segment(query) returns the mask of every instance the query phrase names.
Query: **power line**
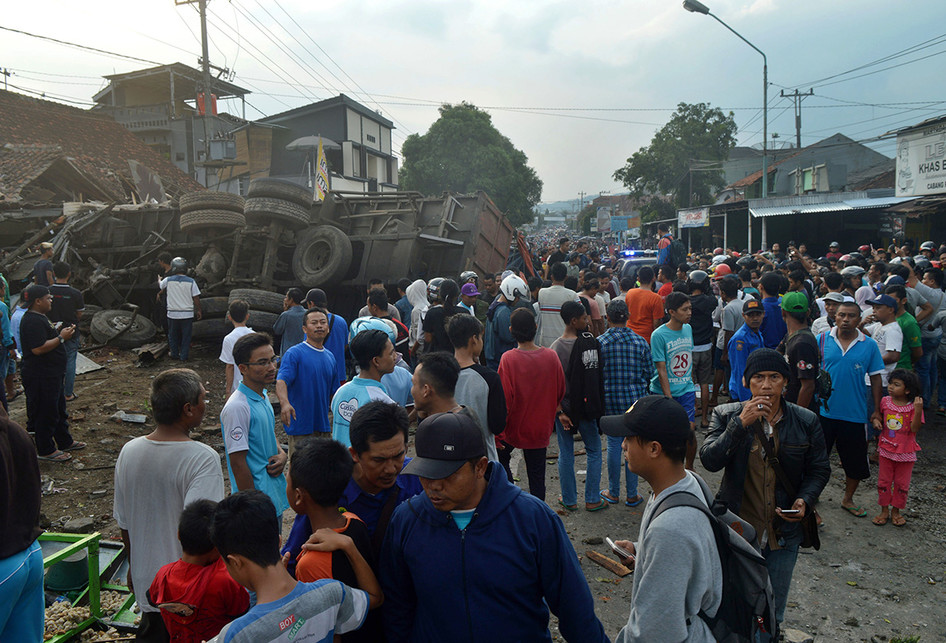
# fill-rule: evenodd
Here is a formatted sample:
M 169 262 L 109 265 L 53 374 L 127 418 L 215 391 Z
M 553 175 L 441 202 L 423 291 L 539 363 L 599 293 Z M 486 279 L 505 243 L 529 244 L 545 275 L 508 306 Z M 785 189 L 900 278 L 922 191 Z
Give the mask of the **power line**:
M 16 29 L 11 28 L 0 25 L 0 30 L 11 32 L 67 46 L 89 51 L 100 54 L 154 65 L 162 65 L 159 62 L 100 49 L 84 45 L 69 42 Z

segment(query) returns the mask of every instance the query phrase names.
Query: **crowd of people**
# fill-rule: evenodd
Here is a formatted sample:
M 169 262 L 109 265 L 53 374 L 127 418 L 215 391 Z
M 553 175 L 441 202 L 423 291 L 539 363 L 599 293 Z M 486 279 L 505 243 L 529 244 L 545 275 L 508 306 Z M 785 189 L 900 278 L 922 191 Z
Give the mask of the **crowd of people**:
M 207 390 L 194 370 L 174 367 L 153 378 L 150 401 L 156 429 L 123 445 L 115 467 L 114 514 L 131 564 L 128 582 L 142 611 L 138 641 L 276 641 L 307 637 L 348 641 L 549 640 L 550 612 L 568 641 L 609 641 L 595 610 L 590 590 L 558 512 L 598 511 L 645 504 L 638 540 L 615 543 L 623 563 L 635 569 L 629 618 L 616 641 L 714 640 L 726 605 L 719 548 L 710 523 L 694 505 L 659 508 L 670 496 L 687 493 L 707 508 L 721 502 L 744 522 L 771 580 L 774 616 L 759 636 L 766 641 L 782 622 L 799 547 L 819 547 L 817 502 L 829 479 L 829 454 L 836 449 L 846 480 L 839 506 L 852 517 L 867 517 L 867 501 L 854 496 L 878 463 L 875 524 L 901 526 L 925 412 L 946 415 L 946 370 L 944 246 L 862 247 L 843 255 L 835 242 L 818 258 L 799 245 L 752 254 L 721 248 L 687 253 L 663 226 L 654 263 L 625 271 L 620 250 L 562 237 L 538 248 L 529 271 L 369 283 L 364 308 L 351 321 L 331 310 L 325 291 L 288 289 L 274 337 L 248 327 L 248 302 L 231 301 L 227 316 L 234 327 L 220 349 L 226 401 L 219 417 L 231 494 L 225 497 L 224 473 L 215 450 L 188 437 L 204 418 Z M 69 434 L 66 401 L 75 397 L 68 362 L 83 299 L 68 283 L 70 266 L 43 257 L 15 322 L 0 308 L 4 375 L 14 350 L 21 353 L 29 432 L 0 419 L 0 462 L 9 463 L 3 495 L 0 603 L 15 607 L 18 619 L 0 618 L 0 639 L 42 632 L 42 559 L 38 552 L 39 475 L 36 460 L 64 461 L 84 445 Z M 169 256 L 164 279 L 171 358 L 188 360 L 190 322 L 199 317 L 199 288 Z M 546 502 L 546 454 L 554 434 L 561 495 Z M 574 459 L 579 439 L 586 455 L 582 508 Z M 697 457 L 705 470 L 724 472 L 714 492 L 693 470 Z M 417 423 L 413 458 L 408 457 L 411 425 Z M 519 449 L 527 481 L 519 487 Z M 649 496 L 639 493 L 639 475 L 649 484 Z M 288 439 L 285 449 L 276 435 L 280 424 Z M 284 517 L 293 524 L 282 542 Z M 279 401 L 278 420 L 268 393 Z

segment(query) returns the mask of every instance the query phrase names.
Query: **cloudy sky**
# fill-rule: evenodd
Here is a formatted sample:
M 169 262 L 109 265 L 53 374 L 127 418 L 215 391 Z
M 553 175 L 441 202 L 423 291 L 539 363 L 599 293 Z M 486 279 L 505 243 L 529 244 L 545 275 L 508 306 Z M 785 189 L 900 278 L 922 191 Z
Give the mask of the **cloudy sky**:
M 246 117 L 253 119 L 345 92 L 396 122 L 395 150 L 410 133 L 424 133 L 435 119 L 439 103 L 468 101 L 489 111 L 497 128 L 525 153 L 545 184 L 542 201 L 577 199 L 580 192 L 620 191 L 610 176 L 667 121 L 678 102 L 705 102 L 734 112 L 741 145 L 761 144 L 762 57 L 710 17 L 686 12 L 678 0 L 347 0 L 209 0 L 211 62 L 235 70 L 234 82 L 251 90 Z M 769 133 L 794 142 L 792 101 L 779 97 L 781 89 L 815 90 L 803 103 L 803 145 L 840 132 L 892 157 L 894 142 L 869 140 L 890 130 L 946 112 L 943 71 L 946 49 L 946 4 L 940 0 L 711 0 L 709 9 L 767 54 L 769 65 Z M 161 63 L 181 62 L 195 66 L 200 52 L 198 15 L 194 5 L 175 6 L 174 0 L 44 0 L 6 4 L 0 25 Z M 151 65 L 72 48 L 7 31 L 0 31 L 0 66 L 12 71 L 9 86 L 85 103 L 104 85 L 101 76 Z M 239 114 L 238 104 L 220 107 Z

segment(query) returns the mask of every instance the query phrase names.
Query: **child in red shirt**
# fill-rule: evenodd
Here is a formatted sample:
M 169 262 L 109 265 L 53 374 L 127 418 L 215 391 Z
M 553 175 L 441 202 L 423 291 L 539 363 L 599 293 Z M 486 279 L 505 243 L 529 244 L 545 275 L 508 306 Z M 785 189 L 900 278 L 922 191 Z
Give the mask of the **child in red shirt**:
M 880 411 L 883 421 L 873 420 L 874 428 L 880 432 L 878 445 L 879 465 L 878 483 L 879 501 L 883 511 L 872 519 L 875 525 L 885 525 L 889 519 L 895 526 L 903 526 L 907 521 L 900 512 L 905 505 L 913 468 L 917 458 L 916 453 L 920 448 L 916 440 L 916 434 L 924 421 L 920 382 L 915 372 L 896 368 L 888 377 L 888 395 L 881 399 Z
M 159 608 L 172 643 L 200 643 L 216 636 L 225 625 L 249 609 L 249 596 L 247 591 L 230 576 L 223 561 L 210 539 L 210 530 L 216 503 L 206 499 L 193 502 L 183 509 L 179 523 L 178 535 L 183 551 L 182 559 L 161 567 L 148 591 L 148 599 L 153 606 Z
M 339 508 L 338 504 L 352 476 L 353 460 L 348 450 L 336 440 L 319 439 L 308 441 L 293 452 L 287 477 L 287 498 L 292 509 L 298 514 L 307 516 L 316 539 L 320 529 L 330 529 L 351 539 L 361 555 L 372 569 L 376 568 L 367 526 L 356 515 Z M 351 562 L 343 550 L 319 551 L 304 546 L 294 565 L 297 581 L 312 582 L 323 579 L 339 580 L 349 586 L 361 589 Z M 344 643 L 364 643 L 384 640 L 379 610 L 371 610 L 361 628 L 339 636 Z

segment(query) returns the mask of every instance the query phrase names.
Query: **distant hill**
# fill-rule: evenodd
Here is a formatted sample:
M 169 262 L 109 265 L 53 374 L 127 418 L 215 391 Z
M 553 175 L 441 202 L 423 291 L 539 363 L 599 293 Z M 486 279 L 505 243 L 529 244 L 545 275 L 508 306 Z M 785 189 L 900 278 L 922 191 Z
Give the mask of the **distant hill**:
M 540 203 L 535 207 L 537 212 L 544 213 L 547 208 L 551 213 L 560 212 L 577 212 L 579 208 L 580 200 L 576 198 L 571 200 L 550 202 L 546 203 Z M 586 204 L 588 201 L 586 198 Z

